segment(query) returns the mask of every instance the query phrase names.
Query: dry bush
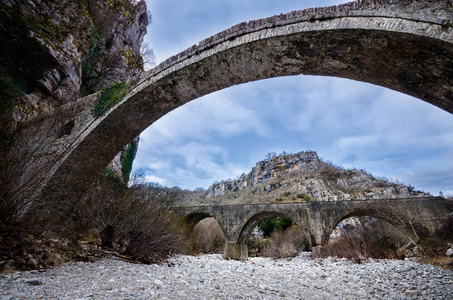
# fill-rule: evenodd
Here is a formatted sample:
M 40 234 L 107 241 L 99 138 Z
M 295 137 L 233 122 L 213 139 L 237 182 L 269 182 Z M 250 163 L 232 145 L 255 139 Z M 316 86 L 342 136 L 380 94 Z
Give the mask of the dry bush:
M 269 244 L 270 240 L 269 238 L 265 238 L 261 236 L 256 235 L 251 235 L 247 240 L 248 257 L 255 257 L 262 256 L 262 252 L 265 247 Z
M 10 256 L 23 250 L 30 246 L 29 239 L 23 238 L 31 234 L 38 235 L 43 233 L 57 213 L 57 205 L 46 205 L 39 193 L 46 178 L 50 172 L 55 162 L 55 140 L 65 134 L 62 130 L 71 114 L 70 110 L 35 118 L 27 122 L 14 125 L 8 135 L 8 139 L 0 141 L 0 256 Z
M 331 255 L 338 257 L 346 258 L 358 263 L 369 258 L 404 258 L 403 253 L 399 252 L 398 249 L 409 241 L 405 236 L 392 226 L 384 222 L 373 219 L 370 221 L 362 221 L 358 226 L 346 226 L 339 238 L 334 241 L 329 241 L 329 245 L 328 245 Z
M 345 169 L 341 167 L 333 164 L 330 160 L 326 162 L 321 162 L 320 166 L 318 170 L 321 175 L 322 173 L 323 178 L 331 180 L 334 180 L 339 178 L 344 170 Z
M 428 258 L 432 258 L 444 256 L 449 247 L 447 241 L 437 236 L 433 236 L 426 239 L 423 239 L 420 244 L 420 250 L 418 251 L 418 255 L 422 257 Z
M 274 258 L 275 259 L 280 258 L 293 257 L 297 255 L 308 248 L 308 243 L 299 227 L 297 225 L 293 225 L 288 228 L 289 229 L 283 230 L 279 228 L 274 229 L 271 235 L 269 243 L 263 248 L 261 252 L 262 256 Z
M 225 242 L 224 235 L 220 227 L 217 222 L 214 218 L 206 218 L 198 223 L 194 228 L 190 236 L 194 247 L 195 251 L 205 253 L 222 253 Z
M 145 263 L 154 263 L 164 260 L 173 254 L 182 253 L 188 253 L 189 249 L 189 244 L 187 240 L 187 234 L 184 227 L 184 223 L 164 206 L 158 203 L 152 203 L 144 204 L 140 200 L 134 199 L 131 204 L 131 209 L 127 214 L 126 226 L 123 225 L 123 230 L 118 235 L 123 246 L 126 246 L 123 253 L 130 256 L 135 259 Z
M 453 258 L 446 258 L 446 251 L 450 248 L 449 244 L 453 242 L 453 213 L 447 216 L 439 228 L 435 231 L 434 235 L 426 239 L 423 239 L 420 244 L 419 250 L 417 253 L 421 260 L 435 265 L 448 268 L 453 269 Z
M 102 246 L 112 249 L 135 260 L 145 263 L 153 263 L 161 261 L 176 253 L 187 253 L 189 248 L 186 227 L 182 219 L 172 213 L 165 204 L 150 197 L 150 192 L 146 185 L 132 187 L 124 191 L 117 189 L 121 186 L 110 178 L 102 184 L 77 207 L 77 217 L 73 225 L 73 231 L 82 233 L 90 228 L 97 230 L 100 234 Z
M 445 219 L 440 227 L 436 230 L 435 235 L 436 236 L 442 239 L 453 243 L 453 213 L 450 213 Z

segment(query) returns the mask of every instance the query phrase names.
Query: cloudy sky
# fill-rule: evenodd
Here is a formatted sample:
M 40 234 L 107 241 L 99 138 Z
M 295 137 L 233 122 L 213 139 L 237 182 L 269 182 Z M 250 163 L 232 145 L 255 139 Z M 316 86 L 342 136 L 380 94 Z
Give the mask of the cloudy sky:
M 438 196 L 440 190 L 445 194 L 453 194 L 453 116 L 427 103 L 394 91 L 364 83 L 329 77 L 296 76 L 261 81 L 228 88 L 195 100 L 173 111 L 156 122 L 142 133 L 134 169 L 144 169 L 149 181 L 157 182 L 165 186 L 192 189 L 199 187 L 208 188 L 213 182 L 236 177 L 247 172 L 270 151 L 295 153 L 306 150 L 316 151 L 320 157 L 347 168 L 363 169 L 376 176 L 389 178 L 413 185 L 417 189 L 426 191 Z M 207 37 L 241 22 L 310 7 L 314 1 L 296 0 L 190 0 L 148 0 L 148 8 L 154 17 L 145 40 L 154 51 L 158 63 Z M 316 1 L 317 5 L 333 5 L 344 1 Z

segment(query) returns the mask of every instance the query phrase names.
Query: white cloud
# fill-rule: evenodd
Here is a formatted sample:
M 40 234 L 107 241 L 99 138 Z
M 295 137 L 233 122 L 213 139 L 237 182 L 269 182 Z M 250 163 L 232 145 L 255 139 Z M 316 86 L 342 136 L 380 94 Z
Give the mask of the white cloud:
M 201 167 L 206 166 L 210 164 L 215 160 L 220 161 L 224 161 L 227 157 L 225 150 L 218 146 L 214 146 L 206 144 L 202 144 L 198 142 L 190 142 L 190 143 L 181 147 L 175 148 L 170 149 L 170 152 L 175 155 L 179 155 L 185 158 L 185 166 L 190 168 L 191 167 Z
M 158 161 L 151 161 L 146 164 L 146 167 L 153 170 L 158 171 L 167 169 L 171 166 L 168 163 L 168 162 L 160 160 L 156 160 Z
M 339 138 L 335 143 L 335 150 L 340 151 L 348 152 L 349 153 L 354 152 L 355 149 L 365 148 L 368 150 L 375 147 L 379 141 L 379 137 L 373 134 L 369 134 L 367 135 L 353 136 L 343 137 Z
M 148 182 L 157 183 L 161 185 L 162 186 L 166 186 L 166 180 L 163 179 L 159 177 L 152 175 L 147 175 L 146 174 L 145 179 Z

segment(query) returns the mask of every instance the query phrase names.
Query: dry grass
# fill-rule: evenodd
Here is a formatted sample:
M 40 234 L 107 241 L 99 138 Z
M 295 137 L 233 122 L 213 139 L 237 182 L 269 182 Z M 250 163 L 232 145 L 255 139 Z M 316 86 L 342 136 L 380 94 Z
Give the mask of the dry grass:
M 448 257 L 442 256 L 444 257 L 438 257 L 424 260 L 424 262 L 435 266 L 440 267 L 447 269 L 452 269 L 453 271 L 453 257 Z

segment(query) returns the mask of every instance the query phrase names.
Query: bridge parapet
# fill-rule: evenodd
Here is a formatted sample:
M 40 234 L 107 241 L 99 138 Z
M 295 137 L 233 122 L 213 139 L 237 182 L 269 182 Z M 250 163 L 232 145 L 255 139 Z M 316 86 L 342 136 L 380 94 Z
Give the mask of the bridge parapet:
M 310 8 L 293 11 L 286 13 L 240 23 L 201 41 L 198 43 L 167 59 L 146 73 L 144 77 L 153 76 L 190 57 L 198 54 L 224 42 L 232 40 L 240 36 L 266 29 L 289 25 L 301 22 L 308 22 L 322 21 L 328 19 L 346 17 L 396 17 L 411 20 L 423 21 L 441 24 L 453 24 L 453 19 L 451 13 L 446 13 L 449 3 L 441 0 L 438 4 L 428 0 L 417 1 L 417 3 L 407 3 L 413 1 L 383 0 L 359 0 L 333 6 Z M 436 11 L 436 14 L 426 12 L 425 10 Z M 423 2 L 430 3 L 427 5 Z

